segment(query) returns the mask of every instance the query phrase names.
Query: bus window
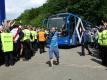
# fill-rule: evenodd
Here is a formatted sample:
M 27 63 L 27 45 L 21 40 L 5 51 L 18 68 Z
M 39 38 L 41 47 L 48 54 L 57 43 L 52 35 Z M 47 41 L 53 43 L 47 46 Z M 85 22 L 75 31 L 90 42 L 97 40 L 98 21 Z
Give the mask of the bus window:
M 52 27 L 56 27 L 59 32 L 63 24 L 65 24 L 65 20 L 64 17 L 55 17 L 53 18 L 49 18 L 48 21 L 48 28 L 50 29 Z
M 66 17 L 56 17 L 52 18 L 49 18 L 48 21 L 48 28 L 50 29 L 52 27 L 56 27 L 58 31 L 59 32 L 62 34 L 58 35 L 64 37 L 68 36 L 68 30 L 66 24 Z
M 64 37 L 68 36 L 68 31 L 66 25 L 67 24 L 63 24 L 61 30 L 61 36 L 65 36 Z

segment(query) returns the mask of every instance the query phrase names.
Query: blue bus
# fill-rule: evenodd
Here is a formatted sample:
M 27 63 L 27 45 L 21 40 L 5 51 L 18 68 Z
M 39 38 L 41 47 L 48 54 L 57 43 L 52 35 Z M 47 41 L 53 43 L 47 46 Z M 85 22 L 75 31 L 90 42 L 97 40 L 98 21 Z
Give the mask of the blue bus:
M 61 34 L 58 36 L 58 45 L 60 46 L 65 45 L 66 46 L 70 46 L 74 45 L 75 46 L 81 43 L 82 38 L 83 34 L 82 30 L 84 29 L 83 23 L 81 19 L 81 18 L 74 14 L 70 13 L 58 13 L 60 14 L 53 15 L 49 17 L 48 18 L 47 20 L 46 18 L 44 22 L 48 29 L 50 29 L 52 27 L 56 27 L 58 32 Z M 47 42 L 48 44 L 48 41 Z

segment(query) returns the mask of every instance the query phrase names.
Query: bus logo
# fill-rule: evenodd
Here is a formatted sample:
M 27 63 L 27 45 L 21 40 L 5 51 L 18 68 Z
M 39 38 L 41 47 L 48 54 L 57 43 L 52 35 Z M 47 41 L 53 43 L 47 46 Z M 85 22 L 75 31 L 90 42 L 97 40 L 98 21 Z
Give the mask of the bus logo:
M 77 36 L 78 34 L 79 41 L 81 44 L 83 33 L 82 29 L 83 31 L 84 29 L 83 24 L 81 19 L 79 17 L 78 22 L 76 28 Z

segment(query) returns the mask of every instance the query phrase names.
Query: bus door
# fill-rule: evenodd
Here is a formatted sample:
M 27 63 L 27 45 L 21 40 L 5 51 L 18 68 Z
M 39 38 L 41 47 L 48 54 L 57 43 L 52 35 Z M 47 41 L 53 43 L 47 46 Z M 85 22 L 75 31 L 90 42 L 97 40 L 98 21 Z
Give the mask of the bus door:
M 75 29 L 77 24 L 77 18 L 74 16 L 70 16 L 69 19 L 69 29 L 70 41 L 71 46 L 72 45 L 76 45 L 77 43 L 78 38 L 77 40 L 77 38 Z

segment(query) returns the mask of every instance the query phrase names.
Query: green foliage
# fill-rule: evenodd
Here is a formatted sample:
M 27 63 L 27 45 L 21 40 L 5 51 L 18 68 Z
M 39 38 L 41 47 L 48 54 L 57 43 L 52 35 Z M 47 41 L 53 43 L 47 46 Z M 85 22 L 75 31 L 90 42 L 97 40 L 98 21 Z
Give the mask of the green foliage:
M 45 18 L 46 18 L 51 15 L 62 12 L 71 12 L 78 15 L 85 20 L 86 20 L 94 24 L 95 25 L 99 24 L 102 18 L 107 18 L 107 4 L 106 6 L 107 0 L 47 0 L 47 2 L 40 7 L 38 8 L 33 8 L 29 10 L 25 10 L 24 13 L 23 12 L 17 20 L 17 22 L 20 22 L 20 20 L 22 24 L 29 24 L 37 26 L 41 26 L 41 21 Z

